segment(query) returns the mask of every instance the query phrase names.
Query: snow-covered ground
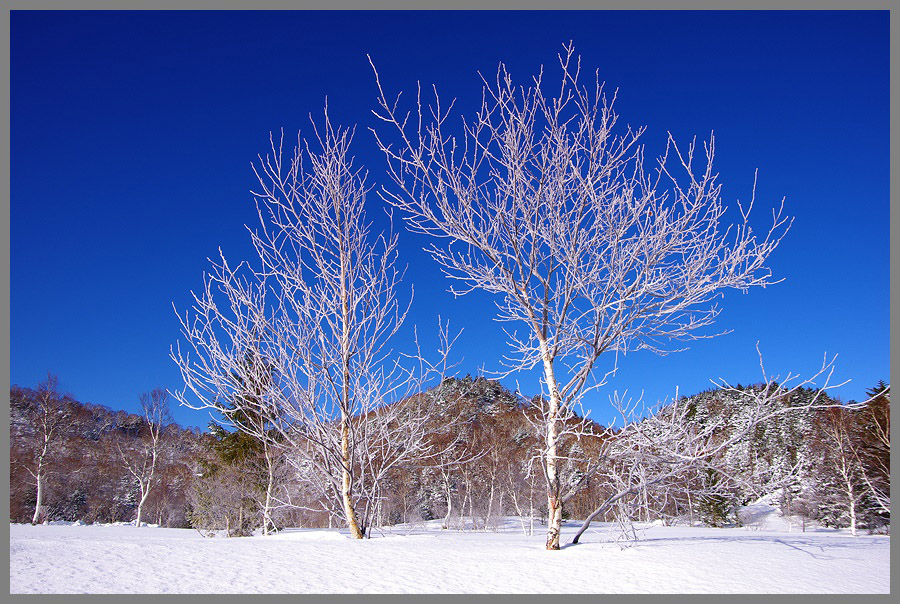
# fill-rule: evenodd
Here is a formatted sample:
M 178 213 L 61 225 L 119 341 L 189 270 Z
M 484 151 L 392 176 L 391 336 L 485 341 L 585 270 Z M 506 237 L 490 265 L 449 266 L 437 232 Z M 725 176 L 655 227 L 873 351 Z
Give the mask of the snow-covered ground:
M 616 525 L 594 524 L 577 545 L 554 552 L 545 551 L 539 524 L 533 536 L 523 536 L 518 519 L 508 518 L 498 532 L 442 531 L 435 522 L 393 529 L 358 542 L 335 530 L 287 530 L 276 535 L 241 538 L 205 538 L 195 530 L 111 525 L 11 525 L 10 530 L 10 593 L 404 593 L 889 593 L 889 537 L 862 534 L 854 539 L 846 531 L 818 530 L 803 532 L 791 526 L 764 502 L 747 511 L 748 527 L 716 529 L 695 527 L 637 526 L 637 541 L 624 542 Z M 563 543 L 569 542 L 578 524 L 566 523 Z

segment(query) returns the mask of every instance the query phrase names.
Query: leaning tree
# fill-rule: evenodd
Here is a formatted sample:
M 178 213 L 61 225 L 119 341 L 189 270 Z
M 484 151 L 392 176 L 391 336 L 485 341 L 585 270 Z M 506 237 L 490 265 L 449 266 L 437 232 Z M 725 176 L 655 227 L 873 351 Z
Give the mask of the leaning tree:
M 558 549 L 563 502 L 575 493 L 560 482 L 561 440 L 566 432 L 580 433 L 574 412 L 586 392 L 602 384 L 615 369 L 619 353 L 643 349 L 663 354 L 672 350 L 670 343 L 704 337 L 720 311 L 715 301 L 726 288 L 742 290 L 775 282 L 765 263 L 791 225 L 780 209 L 772 213 L 772 224 L 759 235 L 750 226 L 750 208 L 738 205 L 737 222 L 729 224 L 713 164 L 714 138 L 699 151 L 694 141 L 684 150 L 669 136 L 665 151 L 654 168 L 645 168 L 643 148 L 637 143 L 645 129 L 617 128 L 618 117 L 596 73 L 589 87 L 580 83 L 580 63 L 570 43 L 560 55 L 561 79 L 553 94 L 545 94 L 542 70 L 529 86 L 517 86 L 501 62 L 495 80 L 484 79 L 481 108 L 471 117 L 452 124 L 453 103 L 442 103 L 435 88 L 433 102 L 423 101 L 420 87 L 414 109 L 401 110 L 400 97 L 389 99 L 376 72 L 379 99 L 375 114 L 386 126 L 372 130 L 386 157 L 394 187 L 382 189 L 383 198 L 403 212 L 409 229 L 438 239 L 429 252 L 456 285 L 451 290 L 458 295 L 478 289 L 498 295 L 497 319 L 525 326 L 525 333 L 509 331 L 511 353 L 505 367 L 509 372 L 541 366 L 543 395 L 537 399 L 545 439 L 542 454 L 549 510 L 547 549 Z M 610 361 L 601 372 L 598 362 L 601 357 Z

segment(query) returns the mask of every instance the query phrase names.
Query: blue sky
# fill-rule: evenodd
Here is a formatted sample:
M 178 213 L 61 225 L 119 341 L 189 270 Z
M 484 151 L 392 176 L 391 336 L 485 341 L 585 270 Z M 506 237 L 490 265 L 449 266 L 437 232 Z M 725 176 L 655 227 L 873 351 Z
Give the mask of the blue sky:
M 62 388 L 80 400 L 135 410 L 139 394 L 158 386 L 178 389 L 181 377 L 167 354 L 180 335 L 172 305 L 184 310 L 219 245 L 230 259 L 249 257 L 250 247 L 244 224 L 254 224 L 252 160 L 266 149 L 269 130 L 309 131 L 308 113 L 320 114 L 326 95 L 333 121 L 358 125 L 354 154 L 374 185 L 386 184 L 385 165 L 369 132 L 377 89 L 365 54 L 371 55 L 388 90 L 412 92 L 418 79 L 471 108 L 480 96 L 479 70 L 492 75 L 501 60 L 524 83 L 543 65 L 553 66 L 562 43 L 573 40 L 586 68 L 599 70 L 609 89 L 618 89 L 617 109 L 623 123 L 648 126 L 644 139 L 649 155 L 661 149 L 669 130 L 680 142 L 715 131 L 718 169 L 726 201 L 747 200 L 758 168 L 756 219 L 760 227 L 783 196 L 796 223 L 769 263 L 782 282 L 765 290 L 726 293 L 716 328 L 732 330 L 727 336 L 693 343 L 689 351 L 660 357 L 647 353 L 628 354 L 610 384 L 587 402 L 602 419 L 611 391 L 645 392 L 645 401 L 706 389 L 712 377 L 750 384 L 760 378 L 755 346 L 759 340 L 769 373 L 814 373 L 826 353 L 839 353 L 835 381 L 853 380 L 837 393 L 848 401 L 880 379 L 889 380 L 889 35 L 888 12 L 191 12 L 12 12 L 11 19 L 11 383 L 33 387 L 49 370 L 59 375 Z M 401 252 L 416 294 L 408 324 L 433 335 L 439 315 L 464 331 L 455 350 L 461 374 L 494 369 L 505 348 L 501 325 L 491 320 L 492 298 L 481 293 L 454 300 L 432 261 L 420 250 L 425 240 L 401 230 Z M 174 415 L 184 425 L 206 426 L 207 416 L 181 408 Z M 518 377 L 523 393 L 539 391 L 535 375 Z M 371 195 L 369 214 L 382 225 L 379 199 Z

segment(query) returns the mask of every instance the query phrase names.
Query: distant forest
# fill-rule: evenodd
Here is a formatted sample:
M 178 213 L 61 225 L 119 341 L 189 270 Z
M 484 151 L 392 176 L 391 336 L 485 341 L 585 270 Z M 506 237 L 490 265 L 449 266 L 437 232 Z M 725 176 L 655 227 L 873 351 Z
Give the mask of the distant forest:
M 79 521 L 86 523 L 134 522 L 140 506 L 143 522 L 239 536 L 291 526 L 314 527 L 343 526 L 342 516 L 329 493 L 308 478 L 311 471 L 288 447 L 272 449 L 247 434 L 211 424 L 206 432 L 179 427 L 168 418 L 165 391 L 157 390 L 142 397 L 143 415 L 78 401 L 59 393 L 53 378 L 35 388 L 13 386 L 10 390 L 10 522 Z M 779 493 L 782 510 L 804 524 L 814 522 L 829 527 L 856 527 L 882 532 L 890 527 L 890 389 L 883 381 L 869 389 L 870 401 L 852 409 L 825 397 L 821 402 L 835 406 L 787 413 L 759 423 L 745 436 L 723 448 L 712 463 L 658 481 L 646 480 L 608 506 L 597 520 L 654 521 L 722 526 L 741 522 L 738 507 L 773 491 Z M 446 380 L 432 392 L 440 401 L 427 426 L 432 451 L 442 451 L 441 456 L 424 455 L 389 469 L 367 519 L 367 528 L 440 519 L 446 529 L 493 530 L 502 515 L 519 516 L 526 533 L 546 520 L 547 502 L 538 456 L 542 440 L 530 401 L 491 380 L 469 377 Z M 622 488 L 614 481 L 624 473 L 608 450 L 617 433 L 594 423 L 592 431 L 564 439 L 562 481 L 576 492 L 564 509 L 564 516 L 582 520 Z M 716 389 L 679 399 L 692 426 L 717 425 L 717 438 L 726 443 L 730 432 L 739 431 L 747 407 L 734 392 Z M 803 406 L 817 393 L 807 388 L 778 403 L 787 406 Z M 654 472 L 650 460 L 638 469 L 646 474 Z M 394 404 L 413 405 L 415 396 Z M 147 413 L 155 400 L 159 414 Z

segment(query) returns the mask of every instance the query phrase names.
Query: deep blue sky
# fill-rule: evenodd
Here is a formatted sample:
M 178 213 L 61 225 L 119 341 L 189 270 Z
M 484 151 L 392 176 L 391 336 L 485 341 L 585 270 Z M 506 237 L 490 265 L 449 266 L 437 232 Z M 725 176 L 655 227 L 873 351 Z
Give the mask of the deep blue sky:
M 749 199 L 755 169 L 759 169 L 756 220 L 759 227 L 783 196 L 796 224 L 769 263 L 784 282 L 765 290 L 726 294 L 717 328 L 733 330 L 728 336 L 692 343 L 690 351 L 662 357 L 637 352 L 621 360 L 618 375 L 589 401 L 600 420 L 612 389 L 644 392 L 649 400 L 706 389 L 712 377 L 750 384 L 760 378 L 755 344 L 759 339 L 769 373 L 813 373 L 825 352 L 839 354 L 835 378 L 854 380 L 838 392 L 843 399 L 862 398 L 864 389 L 889 376 L 889 28 L 887 12 L 118 12 L 14 12 L 11 18 L 11 383 L 32 387 L 50 370 L 77 399 L 134 411 L 140 393 L 158 386 L 178 388 L 181 377 L 167 353 L 180 334 L 171 303 L 184 310 L 219 245 L 233 260 L 247 256 L 250 245 L 243 224 L 254 224 L 252 159 L 265 150 L 269 130 L 308 131 L 308 113 L 320 114 L 327 94 L 333 121 L 359 124 L 354 151 L 375 185 L 385 183 L 383 162 L 368 131 L 376 90 L 366 54 L 371 54 L 389 91 L 413 91 L 417 79 L 472 107 L 481 93 L 477 70 L 490 75 L 501 60 L 523 84 L 543 65 L 554 66 L 562 42 L 573 40 L 586 68 L 598 68 L 609 89 L 619 88 L 617 107 L 623 123 L 648 126 L 644 140 L 650 153 L 661 148 L 668 129 L 682 142 L 716 132 L 717 164 L 726 200 Z M 417 294 L 409 322 L 432 334 L 439 314 L 465 330 L 455 351 L 461 374 L 494 368 L 505 347 L 501 326 L 491 320 L 491 299 L 482 293 L 454 301 L 431 260 L 420 251 L 422 240 L 401 230 L 401 249 Z M 206 426 L 207 416 L 181 408 L 174 415 L 181 424 Z M 526 395 L 539 391 L 534 375 L 523 375 L 519 382 Z M 380 202 L 372 195 L 370 216 L 378 215 Z

